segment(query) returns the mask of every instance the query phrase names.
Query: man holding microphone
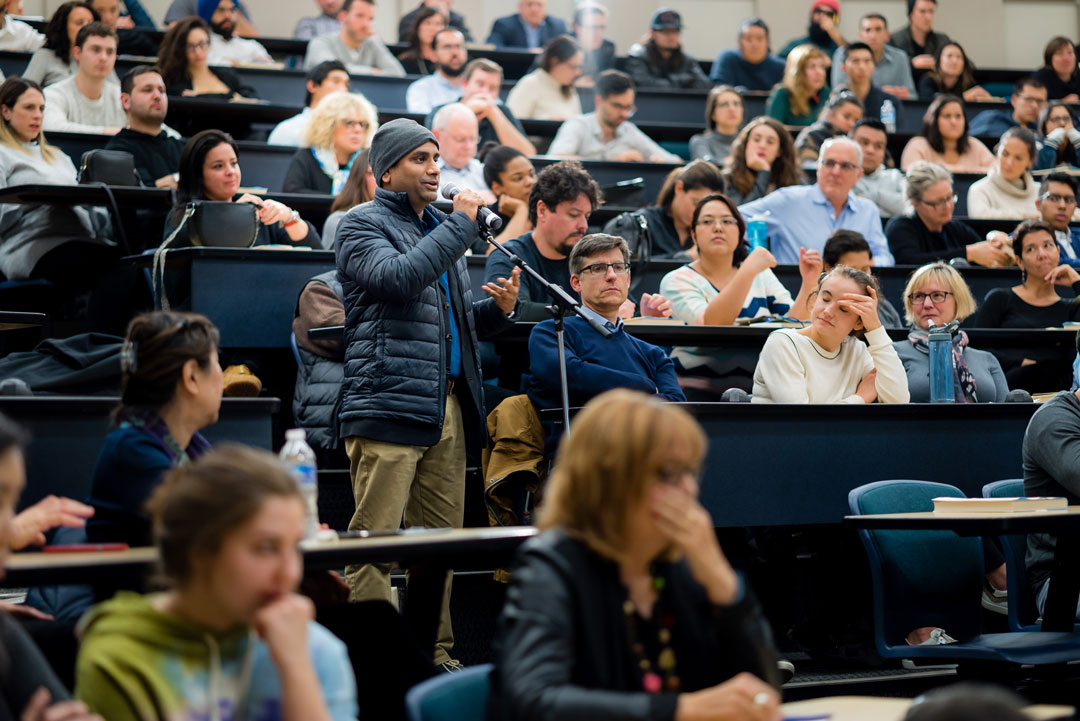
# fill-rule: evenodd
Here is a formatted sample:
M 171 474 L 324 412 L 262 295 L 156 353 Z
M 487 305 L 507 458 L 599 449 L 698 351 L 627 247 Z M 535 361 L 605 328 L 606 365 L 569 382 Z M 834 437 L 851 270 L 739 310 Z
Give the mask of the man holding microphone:
M 449 216 L 431 206 L 439 190 L 439 144 L 430 131 L 410 119 L 396 119 L 380 127 L 372 141 L 368 159 L 378 186 L 374 200 L 352 209 L 339 226 L 336 259 L 345 302 L 345 359 L 339 431 L 348 453 L 356 508 L 349 529 L 377 530 L 396 529 L 401 525 L 437 528 L 463 526 L 466 444 L 483 445 L 485 415 L 477 340 L 502 330 L 515 320 L 519 270 L 484 286 L 488 298 L 473 301 L 464 253 L 478 236 L 477 213 L 484 199 L 469 189 L 456 194 Z M 346 568 L 351 600 L 390 599 L 389 564 L 371 564 Z M 450 581 L 447 577 L 434 660 L 446 671 L 459 670 L 460 664 L 450 656 L 453 640 L 449 612 Z

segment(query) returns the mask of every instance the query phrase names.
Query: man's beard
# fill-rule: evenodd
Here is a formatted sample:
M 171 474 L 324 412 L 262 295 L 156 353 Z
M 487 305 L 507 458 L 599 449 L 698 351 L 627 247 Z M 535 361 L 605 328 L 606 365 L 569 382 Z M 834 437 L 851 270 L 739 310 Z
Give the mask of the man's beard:
M 221 36 L 226 40 L 231 40 L 234 33 L 234 29 L 232 25 L 227 25 L 211 23 L 211 28 L 213 31 Z
M 464 64 L 456 68 L 445 64 L 439 63 L 437 66 L 439 71 L 446 76 L 454 78 L 459 77 L 463 74 L 465 66 Z
M 817 45 L 827 45 L 831 40 L 831 36 L 816 23 L 810 22 L 808 34 L 811 42 Z

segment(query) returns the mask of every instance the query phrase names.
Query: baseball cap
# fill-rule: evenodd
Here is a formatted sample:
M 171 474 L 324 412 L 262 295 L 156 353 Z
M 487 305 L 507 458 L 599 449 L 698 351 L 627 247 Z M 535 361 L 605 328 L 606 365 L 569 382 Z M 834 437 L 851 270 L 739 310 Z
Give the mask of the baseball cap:
M 650 23 L 650 30 L 659 30 L 668 29 L 681 30 L 681 17 L 679 13 L 673 9 L 666 7 L 660 7 L 653 14 Z
M 812 4 L 811 10 L 824 6 L 830 8 L 835 13 L 839 15 L 840 9 L 838 0 L 814 0 Z

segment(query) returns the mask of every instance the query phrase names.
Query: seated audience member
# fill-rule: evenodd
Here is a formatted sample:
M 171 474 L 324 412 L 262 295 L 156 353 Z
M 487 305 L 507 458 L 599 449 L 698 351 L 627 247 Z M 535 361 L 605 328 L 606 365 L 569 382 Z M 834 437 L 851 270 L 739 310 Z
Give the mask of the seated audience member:
M 1060 263 L 1060 250 L 1052 227 L 1041 220 L 1033 219 L 1022 222 L 1012 234 L 1013 250 L 1021 270 L 1022 284 L 1008 288 L 994 288 L 987 293 L 979 312 L 977 326 L 981 328 L 1038 328 L 1059 327 L 1080 317 L 1080 302 L 1076 298 L 1062 299 L 1054 287 L 1058 285 L 1072 286 L 1074 293 L 1080 293 L 1080 273 L 1069 265 Z M 1032 393 L 1050 391 L 1067 387 L 1072 358 L 1065 359 L 1058 349 L 1030 347 L 1026 349 L 999 349 L 996 353 L 1011 388 L 1022 388 Z
M 1077 180 L 1072 176 L 1062 173 L 1052 173 L 1043 177 L 1035 205 L 1039 212 L 1041 219 L 1053 229 L 1055 237 L 1060 247 L 1060 262 L 1080 269 L 1080 228 L 1069 225 L 1077 213 Z
M 986 177 L 977 181 L 969 187 L 967 201 L 967 214 L 973 218 L 996 218 L 1019 219 L 1039 216 L 1035 206 L 1038 196 L 1038 185 L 1031 174 L 1036 154 L 1036 138 L 1033 132 L 1025 128 L 1011 128 L 1003 134 L 997 147 L 996 158 Z
M 821 146 L 826 139 L 840 135 L 847 135 L 863 115 L 863 105 L 851 91 L 842 90 L 833 94 L 822 109 L 817 121 L 801 130 L 795 140 L 795 147 L 798 160 L 804 167 L 815 167 Z
M 306 86 L 305 106 L 300 113 L 278 123 L 270 133 L 267 139 L 267 144 L 298 147 L 302 144 L 300 140 L 312 111 L 324 97 L 332 93 L 349 90 L 349 76 L 344 64 L 338 61 L 326 61 L 315 66 L 307 71 L 305 82 Z
M 634 111 L 635 88 L 629 75 L 613 70 L 602 73 L 597 80 L 594 93 L 596 111 L 564 121 L 548 149 L 549 155 L 588 160 L 673 163 L 681 161 L 679 157 L 663 149 L 629 120 Z
M 45 87 L 76 73 L 78 66 L 71 52 L 79 30 L 84 26 L 100 19 L 89 2 L 74 0 L 62 4 L 54 11 L 45 28 L 45 40 L 43 46 L 35 50 L 27 66 L 22 74 L 23 78 Z
M 614 68 L 616 51 L 614 42 L 606 37 L 609 13 L 607 8 L 601 4 L 587 1 L 576 4 L 573 22 L 573 36 L 580 44 L 584 54 L 584 60 L 581 77 L 577 81 L 578 86 L 591 86 L 595 78 L 602 72 Z
M 697 501 L 699 468 L 704 461 L 707 440 L 701 428 L 684 409 L 622 389 L 598 396 L 575 419 L 574 431 L 560 447 L 539 524 L 544 533 L 520 547 L 497 630 L 491 704 L 504 719 L 530 716 L 540 721 L 598 715 L 597 708 L 617 719 L 652 715 L 658 718 L 721 718 L 720 708 L 732 719 L 771 721 L 780 718 L 774 651 L 769 625 L 745 579 L 733 571 L 716 540 L 710 515 Z
M 309 337 L 309 330 L 345 325 L 344 293 L 335 268 L 309 279 L 299 296 L 292 328 L 298 359 L 292 406 L 293 416 L 296 426 L 305 430 L 307 443 L 321 455 L 335 452 L 339 458 L 347 458 L 337 427 L 337 417 L 342 384 L 344 380 L 344 338 L 313 339 Z
M 888 42 L 907 53 L 911 60 L 912 68 L 919 70 L 927 70 L 932 69 L 935 55 L 942 46 L 950 42 L 950 38 L 946 35 L 932 30 L 936 13 L 937 0 L 908 0 L 908 25 L 892 35 Z
M 102 23 L 93 22 L 80 29 L 72 50 L 72 57 L 78 65 L 78 72 L 45 88 L 46 111 L 44 129 L 53 132 L 72 132 L 114 135 L 127 123 L 121 99 L 121 88 L 107 81 L 114 71 L 117 39 L 115 32 Z
M 435 71 L 438 62 L 434 49 L 433 42 L 437 34 L 448 27 L 447 16 L 442 10 L 436 7 L 422 7 L 414 16 L 413 22 L 406 40 L 407 49 L 397 57 L 408 75 L 428 75 Z
M 17 20 L 9 15 L 6 4 L 0 4 L 0 51 L 32 53 L 41 48 L 45 41 L 45 36 L 23 21 Z
M 915 269 L 904 290 L 905 316 L 913 329 L 906 340 L 895 341 L 894 345 L 906 371 L 911 402 L 930 402 L 930 370 L 928 332 L 930 325 L 943 326 L 954 321 L 962 321 L 975 313 L 976 303 L 962 275 L 950 265 L 940 261 Z M 966 333 L 960 329 L 952 338 L 955 401 L 961 403 L 1004 402 L 1009 388 L 999 363 L 993 354 L 969 347 Z
M 820 277 L 810 314 L 811 325 L 800 329 L 782 328 L 770 333 L 760 354 L 754 377 L 752 403 L 863 403 L 907 403 L 909 399 L 906 374 L 889 336 L 882 326 L 877 310 L 877 299 L 880 294 L 879 285 L 872 276 L 841 264 Z M 866 345 L 858 340 L 864 336 Z
M 368 161 L 368 150 L 363 150 L 353 162 L 353 166 L 342 192 L 338 194 L 330 208 L 330 214 L 324 224 L 322 235 L 323 248 L 336 249 L 335 241 L 337 228 L 341 221 L 350 209 L 356 206 L 374 199 L 376 185 L 374 176 Z
M 903 172 L 898 169 L 886 167 L 885 162 L 887 147 L 887 133 L 885 127 L 879 120 L 863 119 L 856 123 L 850 133 L 850 137 L 858 143 L 863 153 L 863 174 L 854 187 L 855 195 L 873 201 L 878 207 L 882 218 L 887 218 L 904 213 L 906 190 L 906 180 Z
M 1076 51 L 1072 41 L 1062 36 L 1056 36 L 1047 43 L 1044 52 L 1044 66 L 1033 75 L 1046 87 L 1048 100 L 1060 100 L 1065 103 L 1080 103 L 1080 72 L 1078 72 Z
M 166 222 L 163 237 L 167 239 L 179 225 L 188 202 L 202 200 L 241 202 L 254 205 L 259 223 L 255 245 L 298 245 L 321 248 L 319 235 L 311 224 L 303 220 L 298 212 L 275 200 L 240 193 L 241 174 L 236 143 L 228 134 L 215 130 L 205 130 L 189 139 L 181 156 L 176 202 Z M 179 248 L 189 244 L 189 226 L 185 224 L 171 245 Z
M 377 129 L 376 110 L 362 95 L 338 92 L 327 95 L 312 112 L 301 139 L 301 148 L 293 155 L 282 185 L 283 192 L 328 195 L 337 195 L 342 191 L 358 154 L 370 144 L 370 139 Z
M 516 117 L 560 121 L 580 116 L 582 112 L 580 99 L 575 86 L 576 80 L 581 76 L 584 60 L 584 53 L 576 40 L 568 35 L 561 35 L 550 41 L 539 58 L 539 67 L 516 82 L 506 98 L 506 106 L 510 108 Z
M 76 697 L 107 718 L 155 720 L 216 716 L 258 718 L 272 709 L 283 718 L 300 717 L 321 721 L 355 719 L 358 711 L 354 677 L 345 645 L 314 620 L 315 608 L 311 600 L 296 593 L 304 569 L 298 543 L 305 537 L 306 505 L 295 480 L 280 461 L 267 452 L 233 444 L 171 471 L 149 501 L 155 539 L 169 591 L 146 596 L 125 592 L 89 611 L 82 621 L 83 636 L 76 670 Z
M 127 114 L 127 125 L 106 142 L 105 149 L 129 152 L 134 156 L 136 170 L 143 184 L 149 187 L 174 188 L 178 185 L 176 179 L 184 143 L 163 124 L 168 110 L 168 100 L 163 79 L 157 69 L 147 65 L 140 65 L 129 70 L 121 80 L 121 102 Z
M 785 125 L 794 126 L 808 126 L 816 119 L 829 96 L 829 89 L 827 83 L 827 70 L 828 56 L 811 44 L 798 47 L 787 56 L 787 62 L 783 81 L 774 89 L 767 102 L 766 114 Z
M 173 0 L 167 11 L 164 20 L 167 29 L 184 18 L 198 15 L 199 0 Z M 243 37 L 257 37 L 259 33 L 253 24 L 253 20 L 247 6 L 240 0 L 233 0 L 238 10 L 236 21 L 236 33 Z
M 765 21 L 757 17 L 750 17 L 740 24 L 738 35 L 738 49 L 722 50 L 714 61 L 710 71 L 709 78 L 714 84 L 745 88 L 746 90 L 767 91 L 783 79 L 785 65 L 783 60 L 770 54 L 770 44 L 769 29 Z
M 813 45 L 828 57 L 832 56 L 838 47 L 842 47 L 846 42 L 838 29 L 839 11 L 839 0 L 812 0 L 807 35 L 793 39 L 786 44 L 779 53 L 779 57 L 785 59 L 800 45 L 809 44 Z
M 543 49 L 553 38 L 568 33 L 564 20 L 547 15 L 547 0 L 519 0 L 517 14 L 498 18 L 494 22 L 486 42 L 493 45 L 498 49 L 506 48 L 529 49 L 536 51 Z
M 902 100 L 914 97 L 916 89 L 912 74 L 910 60 L 904 51 L 887 43 L 890 38 L 885 17 L 878 13 L 869 13 L 860 19 L 857 43 L 850 43 L 846 48 L 837 48 L 832 57 L 831 84 L 834 88 L 850 84 L 845 64 L 850 56 L 850 48 L 864 43 L 871 52 L 872 76 L 867 80 L 877 89 Z
M 604 233 L 624 237 L 634 258 L 672 258 L 685 259 L 695 253 L 694 230 L 695 209 L 704 197 L 723 192 L 724 180 L 717 166 L 707 161 L 695 160 L 683 167 L 674 169 L 669 174 L 657 197 L 655 205 L 616 216 L 604 226 Z
M 165 311 L 142 314 L 129 323 L 121 358 L 122 388 L 120 401 L 112 416 L 114 427 L 105 437 L 94 468 L 88 502 L 96 511 L 87 526 L 87 536 L 94 542 L 123 542 L 133 546 L 146 546 L 152 542 L 150 520 L 144 506 L 170 469 L 197 459 L 210 450 L 210 444 L 199 432 L 218 421 L 225 380 L 219 361 L 220 338 L 217 328 L 203 315 Z
M 101 721 L 101 717 L 90 713 L 85 704 L 70 700 L 70 694 L 23 626 L 15 621 L 12 613 L 0 610 L 0 654 L 5 658 L 0 673 L 0 704 L 7 718 L 34 721 L 57 719 L 65 721 Z M 22 544 L 15 509 L 26 482 L 25 461 L 22 448 L 26 438 L 25 432 L 5 417 L 0 417 L 0 536 L 5 542 L 0 544 L 0 565 L 5 561 L 13 547 Z
M 873 256 L 869 245 L 859 232 L 840 229 L 836 231 L 829 237 L 821 254 L 823 271 L 827 273 L 839 265 L 849 266 L 869 275 L 873 275 Z M 878 297 L 878 317 L 886 328 L 904 328 L 900 315 L 886 297 Z
M 994 157 L 990 150 L 977 138 L 969 134 L 963 103 L 959 97 L 951 95 L 938 95 L 929 105 L 924 115 L 920 132 L 905 144 L 901 157 L 901 169 L 906 171 L 916 162 L 922 160 L 942 165 L 951 172 L 984 174 L 993 165 Z
M 879 210 L 871 201 L 856 196 L 851 192 L 862 174 L 862 153 L 859 145 L 849 138 L 841 136 L 827 140 L 822 144 L 817 169 L 817 181 L 814 185 L 785 187 L 739 207 L 744 218 L 766 222 L 771 251 L 781 265 L 798 263 L 800 247 L 821 251 L 828 236 L 834 231 L 841 228 L 861 232 L 873 250 L 878 266 L 893 265 L 893 259 L 882 231 Z
M 0 270 L 8 280 L 43 278 L 65 286 L 87 287 L 116 262 L 117 247 L 104 236 L 102 216 L 81 206 L 69 205 L 32 205 L 12 203 L 0 205 Z M 28 184 L 77 185 L 76 169 L 68 156 L 47 142 L 41 129 L 45 110 L 44 96 L 37 83 L 13 76 L 0 84 L 0 188 Z
M 842 67 L 847 77 L 847 90 L 859 100 L 863 107 L 863 117 L 880 119 L 883 113 L 883 106 L 887 110 L 886 102 L 892 105 L 893 122 L 902 115 L 902 103 L 899 97 L 883 90 L 872 81 L 874 66 L 872 51 L 864 42 L 852 43 L 839 51 L 845 58 Z
M 118 24 L 118 28 L 130 29 L 139 28 L 152 30 L 157 28 L 156 24 L 140 3 L 140 0 L 124 0 Z
M 469 62 L 465 67 L 463 91 L 460 100 L 476 114 L 479 125 L 480 145 L 490 142 L 512 146 L 529 156 L 536 155 L 536 148 L 528 139 L 521 124 L 510 109 L 501 103 L 499 96 L 503 75 L 502 67 L 489 59 L 479 58 Z M 434 115 L 431 111 L 424 123 L 430 127 Z
M 574 246 L 587 233 L 589 216 L 602 202 L 600 187 L 578 162 L 564 161 L 547 166 L 539 173 L 529 195 L 529 219 L 534 229 L 505 243 L 506 248 L 520 257 L 550 283 L 558 284 L 572 296 L 577 297 L 577 293 L 569 285 L 570 274 L 569 255 Z M 521 274 L 518 298 L 518 320 L 527 322 L 544 320 L 551 317 L 546 307 L 551 301 L 547 291 L 527 274 Z M 485 272 L 485 283 L 496 282 L 498 278 L 509 278 L 514 266 L 503 253 L 496 251 L 488 256 Z
M 721 166 L 730 153 L 734 141 L 744 118 L 744 104 L 741 94 L 729 85 L 720 85 L 712 89 L 707 97 L 705 117 L 706 132 L 693 135 L 689 140 L 690 158 L 707 160 Z
M 693 325 L 732 325 L 736 319 L 776 315 L 806 320 L 809 312 L 809 299 L 822 269 L 821 255 L 816 251 L 801 251 L 799 267 L 802 284 L 795 299 L 771 270 L 777 262 L 768 250 L 762 247 L 751 250 L 745 238 L 745 223 L 734 202 L 723 195 L 707 195 L 695 207 L 692 232 L 697 259 L 665 275 L 660 284 L 660 294 L 671 303 L 672 317 Z M 676 347 L 671 354 L 678 370 L 729 378 L 737 370 L 729 360 L 724 362 L 706 349 Z M 750 368 L 742 384 L 748 391 Z
M 117 33 L 118 39 L 117 55 L 135 55 L 151 57 L 157 54 L 157 44 L 150 35 L 140 30 L 135 30 L 130 17 L 125 24 L 124 18 L 121 14 L 121 0 L 90 0 L 91 7 L 98 14 L 100 21 Z
M 452 0 L 422 0 L 418 6 L 401 17 L 398 27 L 398 42 L 403 43 L 407 41 L 409 31 L 416 16 L 422 8 L 428 7 L 445 10 L 449 17 L 448 26 L 461 32 L 465 38 L 466 42 L 474 42 L 470 31 L 466 25 L 464 16 L 452 10 Z M 340 6 L 340 0 L 337 1 Z
M 473 190 L 481 194 L 489 204 L 496 201 L 484 178 L 484 166 L 476 157 L 478 150 L 478 125 L 474 113 L 466 106 L 460 103 L 451 103 L 440 108 L 435 114 L 431 129 L 439 144 L 440 154 L 437 163 L 440 170 L 439 189 L 440 197 L 445 186 L 454 185 L 461 189 Z
M 896 263 L 908 265 L 922 265 L 941 260 L 948 261 L 954 258 L 963 258 L 969 262 L 991 267 L 1009 265 L 1010 261 L 1005 239 L 996 234 L 994 240 L 984 240 L 967 224 L 953 219 L 956 198 L 951 175 L 945 167 L 925 161 L 918 161 L 909 168 L 907 174 L 907 198 L 912 208 L 911 214 L 897 215 L 888 221 L 885 230 Z
M 653 13 L 647 38 L 643 43 L 636 43 L 629 48 L 626 61 L 626 70 L 638 88 L 706 89 L 712 85 L 702 70 L 696 59 L 684 53 L 681 44 L 681 15 L 671 8 L 661 7 Z
M 1039 147 L 1035 170 L 1047 170 L 1061 166 L 1079 166 L 1078 157 L 1080 153 L 1080 132 L 1076 129 L 1073 117 L 1069 107 L 1060 101 L 1054 100 L 1047 103 L 1040 115 L 1038 126 Z
M 292 39 L 308 41 L 319 35 L 341 31 L 338 16 L 343 0 L 316 0 L 320 12 L 317 16 L 303 17 L 298 20 L 293 31 Z
M 998 110 L 983 110 L 972 119 L 970 132 L 974 135 L 998 137 L 1011 127 L 1023 127 L 1035 130 L 1041 112 L 1047 101 L 1047 91 L 1042 82 L 1032 75 L 1016 82 L 1011 99 L 1011 108 Z
M 240 14 L 233 0 L 200 0 L 199 15 L 211 27 L 208 61 L 211 65 L 233 65 L 267 63 L 274 61 L 263 45 L 254 39 L 241 37 L 235 33 L 236 19 Z
M 950 42 L 941 46 L 935 55 L 933 67 L 920 78 L 918 86 L 920 100 L 932 100 L 937 94 L 946 94 L 958 96 L 967 102 L 975 102 L 992 100 L 993 96 L 975 81 L 974 76 L 975 68 L 960 45 L 954 42 Z
M 457 101 L 463 96 L 464 74 L 468 58 L 464 37 L 456 28 L 437 31 L 432 41 L 432 45 L 436 60 L 433 72 L 411 83 L 406 90 L 406 107 L 409 112 L 427 114 L 437 107 Z
M 404 76 L 405 72 L 401 64 L 375 34 L 374 23 L 375 7 L 372 0 L 344 0 L 339 16 L 341 31 L 319 35 L 309 41 L 303 65 L 306 70 L 326 60 L 337 60 L 344 63 L 350 74 L 384 74 L 392 76 Z
M 529 158 L 514 147 L 490 144 L 480 149 L 479 159 L 483 166 L 484 181 L 496 198 L 496 203 L 491 209 L 503 220 L 503 226 L 496 238 L 499 242 L 514 239 L 534 229 L 529 216 L 529 195 L 538 177 Z M 495 249 L 489 244 L 488 254 Z
M 801 172 L 790 133 L 776 120 L 767 116 L 759 116 L 748 123 L 738 134 L 732 146 L 732 150 L 723 166 L 724 193 L 737 204 L 745 203 L 761 198 L 779 188 L 802 184 Z
M 1025 496 L 1062 496 L 1068 498 L 1070 505 L 1080 502 L 1080 479 L 1076 476 L 1080 465 L 1080 391 L 1061 391 L 1042 404 L 1030 420 L 1024 436 L 1022 451 Z M 1040 613 L 1044 613 L 1052 575 L 1056 545 L 1056 535 L 1031 533 L 1027 537 L 1026 569 L 1028 579 L 1035 593 L 1036 605 Z M 1080 334 L 1075 347 L 1080 353 Z
M 673 364 L 663 349 L 631 336 L 623 330 L 622 315 L 628 298 L 630 278 L 629 248 L 622 238 L 601 233 L 584 236 L 571 250 L 569 258 L 571 288 L 580 296 L 583 309 L 613 332 L 604 338 L 580 316 L 570 315 L 565 320 L 568 395 L 571 406 L 581 406 L 598 394 L 614 388 L 627 388 L 653 394 L 670 401 L 686 401 L 678 382 Z M 530 363 L 526 393 L 538 409 L 561 407 L 561 389 L 557 342 L 553 318 L 537 324 L 529 336 Z M 645 295 L 642 299 L 643 309 L 653 301 L 658 304 L 647 315 L 670 315 L 670 310 L 662 297 Z M 667 313 L 657 311 L 661 303 Z

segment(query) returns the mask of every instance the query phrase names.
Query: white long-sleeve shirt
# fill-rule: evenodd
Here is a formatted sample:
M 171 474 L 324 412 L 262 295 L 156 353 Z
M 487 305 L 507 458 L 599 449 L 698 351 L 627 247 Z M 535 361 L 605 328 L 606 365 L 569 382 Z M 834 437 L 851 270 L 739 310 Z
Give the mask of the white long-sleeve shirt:
M 754 377 L 752 401 L 758 403 L 864 403 L 863 399 L 856 393 L 859 383 L 872 370 L 877 369 L 875 384 L 879 403 L 908 403 L 909 399 L 906 372 L 884 327 L 866 332 L 867 346 L 853 337 L 846 337 L 838 351 L 829 352 L 795 329 L 774 330 L 769 336 L 760 354 Z
M 121 103 L 119 86 L 106 82 L 101 96 L 95 100 L 91 100 L 80 93 L 76 84 L 76 76 L 71 76 L 45 88 L 44 93 L 45 100 L 44 129 L 51 132 L 102 133 L 105 127 L 124 128 L 127 124 L 127 117 Z

